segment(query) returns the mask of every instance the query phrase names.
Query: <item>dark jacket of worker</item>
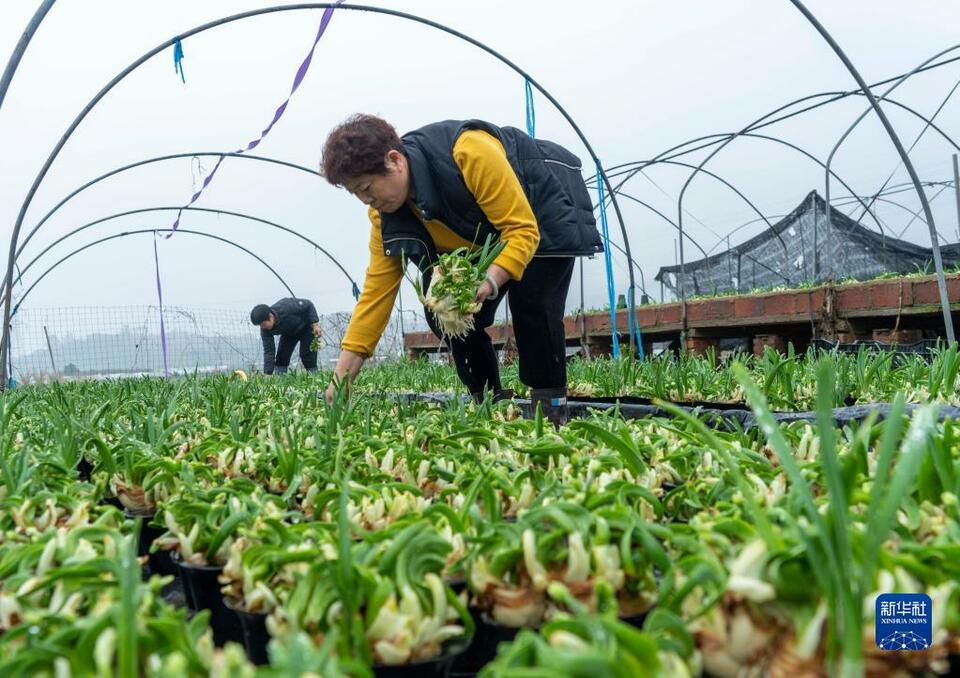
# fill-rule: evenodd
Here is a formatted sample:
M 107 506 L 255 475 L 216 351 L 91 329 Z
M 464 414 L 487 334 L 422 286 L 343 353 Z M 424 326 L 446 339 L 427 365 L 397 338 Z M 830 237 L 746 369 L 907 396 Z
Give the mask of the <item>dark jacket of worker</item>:
M 310 300 L 297 298 L 283 298 L 270 305 L 270 309 L 276 318 L 276 322 L 271 330 L 260 329 L 264 355 L 264 366 L 263 370 L 265 374 L 272 374 L 274 370 L 276 347 L 274 337 L 278 335 L 291 338 L 298 337 L 305 337 L 313 323 L 319 322 L 319 317 L 314 305 Z

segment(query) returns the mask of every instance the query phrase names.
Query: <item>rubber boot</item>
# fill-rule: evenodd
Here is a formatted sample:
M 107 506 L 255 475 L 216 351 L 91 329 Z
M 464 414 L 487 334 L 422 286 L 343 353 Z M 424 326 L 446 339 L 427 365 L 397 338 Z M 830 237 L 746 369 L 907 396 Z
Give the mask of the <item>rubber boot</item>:
M 288 366 L 284 366 L 276 365 L 274 368 L 274 375 L 285 375 L 288 371 Z
M 544 417 L 552 423 L 557 428 L 567 423 L 568 419 L 567 390 L 565 387 L 548 389 L 530 389 L 532 414 L 535 414 L 539 403 Z

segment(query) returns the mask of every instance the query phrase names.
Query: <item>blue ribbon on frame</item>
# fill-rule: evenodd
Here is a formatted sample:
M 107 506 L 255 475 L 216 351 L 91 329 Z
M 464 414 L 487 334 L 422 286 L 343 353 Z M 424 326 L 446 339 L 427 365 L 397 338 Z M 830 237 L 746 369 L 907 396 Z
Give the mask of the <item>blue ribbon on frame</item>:
M 616 318 L 616 297 L 612 263 L 612 257 L 606 208 L 606 203 L 603 176 L 598 162 L 596 169 L 596 179 L 598 190 L 602 240 L 603 238 L 605 264 L 611 322 L 612 354 L 615 359 L 620 358 L 620 352 Z

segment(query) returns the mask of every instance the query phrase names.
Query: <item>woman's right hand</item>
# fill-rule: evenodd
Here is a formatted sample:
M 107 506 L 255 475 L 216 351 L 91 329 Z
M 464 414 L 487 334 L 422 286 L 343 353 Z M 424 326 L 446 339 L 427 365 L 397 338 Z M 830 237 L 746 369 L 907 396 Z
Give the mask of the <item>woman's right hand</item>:
M 326 400 L 328 405 L 332 404 L 339 385 L 339 384 L 346 383 L 345 387 L 349 395 L 349 389 L 356 376 L 362 368 L 365 359 L 362 355 L 346 350 L 342 350 L 334 370 L 334 375 L 326 391 Z

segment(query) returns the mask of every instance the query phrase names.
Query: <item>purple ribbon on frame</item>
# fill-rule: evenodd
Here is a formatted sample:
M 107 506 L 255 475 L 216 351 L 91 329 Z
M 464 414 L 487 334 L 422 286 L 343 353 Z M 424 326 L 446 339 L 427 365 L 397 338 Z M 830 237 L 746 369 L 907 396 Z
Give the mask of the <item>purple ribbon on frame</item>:
M 313 58 L 316 47 L 325 32 L 335 9 L 345 0 L 337 0 L 334 5 L 325 9 L 323 13 L 317 34 L 307 55 L 301 64 L 294 78 L 290 92 L 285 101 L 277 108 L 271 121 L 256 139 L 252 140 L 243 148 L 237 150 L 233 154 L 242 154 L 256 148 L 269 133 L 285 112 L 291 99 L 305 78 Z M 179 209 L 170 233 L 163 237 L 168 240 L 175 233 L 179 226 L 183 210 L 193 205 L 212 181 L 226 156 L 221 155 L 212 170 L 204 179 L 200 187 L 193 195 L 187 205 Z
M 158 233 L 154 231 L 153 247 L 154 253 L 156 280 L 156 285 L 158 297 L 159 313 L 160 341 L 164 368 L 164 375 L 166 378 L 169 374 L 168 369 L 168 358 L 163 309 L 162 287 L 160 273 L 157 243 L 157 237 Z

